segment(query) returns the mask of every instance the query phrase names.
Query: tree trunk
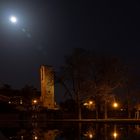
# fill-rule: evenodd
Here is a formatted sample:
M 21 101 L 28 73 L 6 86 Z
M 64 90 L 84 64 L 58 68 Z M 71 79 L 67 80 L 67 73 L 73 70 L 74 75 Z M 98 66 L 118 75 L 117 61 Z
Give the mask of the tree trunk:
M 96 103 L 96 119 L 100 118 L 99 117 L 98 111 L 98 107 Z
M 82 119 L 81 112 L 81 107 L 79 103 L 78 108 L 78 119 L 81 120 Z
M 104 110 L 105 108 L 104 113 L 104 119 L 107 119 L 108 115 L 107 117 L 107 101 L 105 99 Z
M 104 124 L 104 136 L 105 140 L 108 140 L 107 129 L 107 124 Z
M 131 111 L 129 103 L 128 104 L 128 109 L 127 107 L 128 111 L 128 117 L 130 120 L 131 116 Z
M 98 104 L 99 102 L 97 97 L 95 97 L 95 107 L 96 115 L 96 119 L 99 119 L 99 112 L 98 109 L 99 111 Z
M 127 92 L 127 113 L 129 120 L 131 117 L 131 102 L 130 91 L 128 87 Z
M 79 96 L 79 92 L 77 92 L 77 97 L 78 109 L 78 119 L 81 120 L 81 105 L 79 97 L 80 98 Z

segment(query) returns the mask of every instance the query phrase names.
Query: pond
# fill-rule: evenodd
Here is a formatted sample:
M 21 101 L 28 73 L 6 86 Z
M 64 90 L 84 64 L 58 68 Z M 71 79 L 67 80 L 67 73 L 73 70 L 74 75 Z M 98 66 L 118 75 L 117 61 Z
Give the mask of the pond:
M 26 122 L 15 122 L 11 125 L 1 125 L 0 130 L 0 140 L 49 140 L 133 140 L 140 140 L 140 125 L 138 124 L 133 124 L 121 123 L 123 124 L 115 123 L 105 123 L 107 124 L 101 123 L 88 123 L 68 122 L 54 122 L 48 123 L 50 122 L 44 122 L 40 123 L 34 122 L 30 123 Z

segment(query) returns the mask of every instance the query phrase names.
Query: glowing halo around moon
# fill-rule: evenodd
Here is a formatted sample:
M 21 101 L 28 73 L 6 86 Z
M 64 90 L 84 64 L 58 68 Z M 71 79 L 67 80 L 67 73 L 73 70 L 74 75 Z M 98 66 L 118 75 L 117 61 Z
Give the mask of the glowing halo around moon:
M 10 16 L 9 18 L 10 22 L 16 24 L 17 22 L 18 21 L 16 16 Z

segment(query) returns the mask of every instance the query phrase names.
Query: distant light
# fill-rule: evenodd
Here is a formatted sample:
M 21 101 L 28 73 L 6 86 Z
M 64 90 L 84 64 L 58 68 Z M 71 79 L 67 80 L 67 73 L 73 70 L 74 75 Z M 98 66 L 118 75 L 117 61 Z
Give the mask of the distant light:
M 13 16 L 12 15 L 9 19 L 12 23 L 16 24 L 17 22 L 17 17 Z
M 37 102 L 36 98 L 34 101 L 33 99 L 33 103 L 36 104 Z
M 119 110 L 123 111 L 125 109 L 122 108 Z
M 33 138 L 36 140 L 39 138 L 36 136 Z
M 113 136 L 115 139 L 118 137 L 118 133 L 116 132 L 115 133 L 114 131 Z
M 21 136 L 21 140 L 25 139 L 23 138 L 25 137 Z
M 10 104 L 11 104 L 11 101 L 7 102 Z
M 85 103 L 82 105 L 86 106 L 89 104 L 87 103 Z
M 89 101 L 89 105 L 92 105 L 93 103 L 93 101 Z
M 117 108 L 118 107 L 118 103 L 114 102 L 113 105 L 114 108 Z
M 91 134 L 89 134 L 89 138 L 92 139 L 93 137 L 93 135 Z
M 20 104 L 23 104 L 23 102 L 21 98 L 20 100 Z

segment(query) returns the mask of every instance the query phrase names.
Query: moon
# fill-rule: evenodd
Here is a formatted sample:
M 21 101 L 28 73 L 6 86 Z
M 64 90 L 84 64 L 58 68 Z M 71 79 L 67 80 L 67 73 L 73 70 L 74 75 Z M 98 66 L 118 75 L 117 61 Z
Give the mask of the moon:
M 15 16 L 10 16 L 9 20 L 11 21 L 9 22 L 16 24 L 17 22 L 17 17 Z

